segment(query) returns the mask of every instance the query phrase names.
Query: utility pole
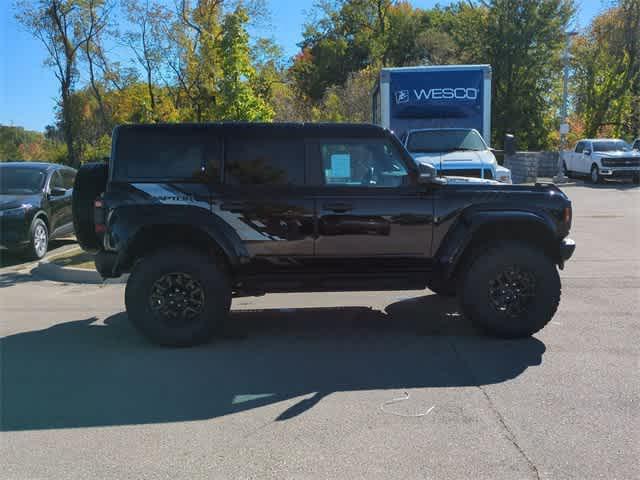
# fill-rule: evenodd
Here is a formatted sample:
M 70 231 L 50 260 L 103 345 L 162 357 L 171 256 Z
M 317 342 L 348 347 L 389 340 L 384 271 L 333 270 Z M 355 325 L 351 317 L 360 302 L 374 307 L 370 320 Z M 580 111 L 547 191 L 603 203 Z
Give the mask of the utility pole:
M 563 153 L 566 149 L 566 140 L 569 127 L 567 121 L 569 66 L 569 62 L 571 58 L 570 51 L 571 38 L 579 33 L 575 31 L 565 32 L 566 42 L 562 58 L 563 62 L 563 92 L 560 116 L 560 143 L 558 155 L 558 171 L 554 181 L 557 183 L 563 183 L 568 180 L 564 174 L 563 161 Z

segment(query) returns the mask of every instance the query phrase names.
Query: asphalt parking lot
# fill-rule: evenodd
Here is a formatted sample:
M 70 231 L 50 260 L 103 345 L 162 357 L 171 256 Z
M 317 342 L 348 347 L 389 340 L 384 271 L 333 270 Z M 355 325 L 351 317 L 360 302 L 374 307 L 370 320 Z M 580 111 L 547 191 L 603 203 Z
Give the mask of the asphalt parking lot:
M 272 295 L 234 300 L 232 319 L 247 336 L 223 339 L 194 349 L 164 349 L 149 345 L 132 330 L 124 314 L 123 287 L 55 283 L 38 279 L 14 265 L 0 269 L 1 363 L 2 479 L 96 478 L 195 479 L 199 478 L 506 479 L 640 479 L 640 335 L 638 307 L 640 294 L 640 189 L 627 183 L 600 186 L 576 185 L 565 189 L 573 201 L 576 254 L 562 273 L 563 298 L 555 319 L 533 339 L 505 342 L 482 337 L 461 316 L 454 301 L 441 299 L 427 291 Z

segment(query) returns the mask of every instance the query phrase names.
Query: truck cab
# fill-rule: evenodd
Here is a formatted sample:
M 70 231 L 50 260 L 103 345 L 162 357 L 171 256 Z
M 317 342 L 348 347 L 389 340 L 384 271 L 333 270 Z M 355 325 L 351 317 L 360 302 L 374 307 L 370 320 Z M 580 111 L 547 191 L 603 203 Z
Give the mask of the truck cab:
M 494 180 L 508 184 L 512 183 L 510 171 L 498 164 L 494 155 L 478 131 L 472 128 L 429 128 L 409 130 L 403 137 L 402 143 L 418 164 L 431 164 L 441 176 L 454 177 L 467 177 Z

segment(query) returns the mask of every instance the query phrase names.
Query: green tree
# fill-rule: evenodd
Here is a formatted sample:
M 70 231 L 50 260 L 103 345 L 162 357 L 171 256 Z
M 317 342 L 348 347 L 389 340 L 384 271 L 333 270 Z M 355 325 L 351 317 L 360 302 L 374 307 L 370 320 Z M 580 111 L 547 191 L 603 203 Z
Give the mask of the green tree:
M 155 121 L 167 120 L 159 113 L 162 108 L 161 99 L 157 90 L 163 73 L 165 59 L 169 53 L 170 49 L 167 33 L 174 18 L 173 14 L 162 4 L 149 2 L 149 0 L 125 0 L 124 5 L 128 19 L 136 29 L 124 33 L 123 38 L 134 54 L 136 62 L 142 70 L 143 77 L 146 84 L 147 98 L 143 101 L 148 102 L 150 120 Z
M 80 162 L 78 146 L 74 132 L 77 127 L 72 112 L 72 95 L 78 76 L 78 52 L 87 40 L 83 27 L 83 7 L 78 0 L 24 0 L 17 4 L 18 12 L 16 17 L 19 22 L 38 39 L 42 42 L 48 53 L 46 64 L 52 67 L 59 83 L 61 98 L 60 103 L 61 123 L 69 157 L 69 163 L 73 166 L 78 166 Z
M 273 118 L 274 113 L 272 108 L 255 92 L 252 85 L 255 77 L 255 71 L 251 62 L 249 43 L 249 36 L 245 28 L 248 18 L 246 10 L 239 6 L 234 12 L 225 15 L 222 27 L 223 34 L 220 44 L 220 57 L 223 58 L 217 113 L 218 118 L 228 120 L 269 121 Z
M 633 137 L 640 136 L 640 0 L 622 0 L 595 18 L 585 32 L 573 41 L 573 86 L 575 113 L 584 125 L 584 134 L 591 137 L 600 134 Z

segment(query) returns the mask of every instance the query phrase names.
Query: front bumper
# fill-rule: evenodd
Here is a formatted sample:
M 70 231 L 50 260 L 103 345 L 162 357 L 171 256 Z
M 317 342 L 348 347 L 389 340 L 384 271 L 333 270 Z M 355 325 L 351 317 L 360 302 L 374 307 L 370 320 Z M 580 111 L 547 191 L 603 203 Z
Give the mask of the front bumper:
M 2 216 L 0 219 L 0 249 L 14 250 L 20 248 L 29 243 L 29 222 L 27 218 L 23 216 Z
M 640 168 L 636 167 L 607 167 L 603 166 L 600 172 L 601 176 L 612 178 L 630 178 L 640 174 Z

